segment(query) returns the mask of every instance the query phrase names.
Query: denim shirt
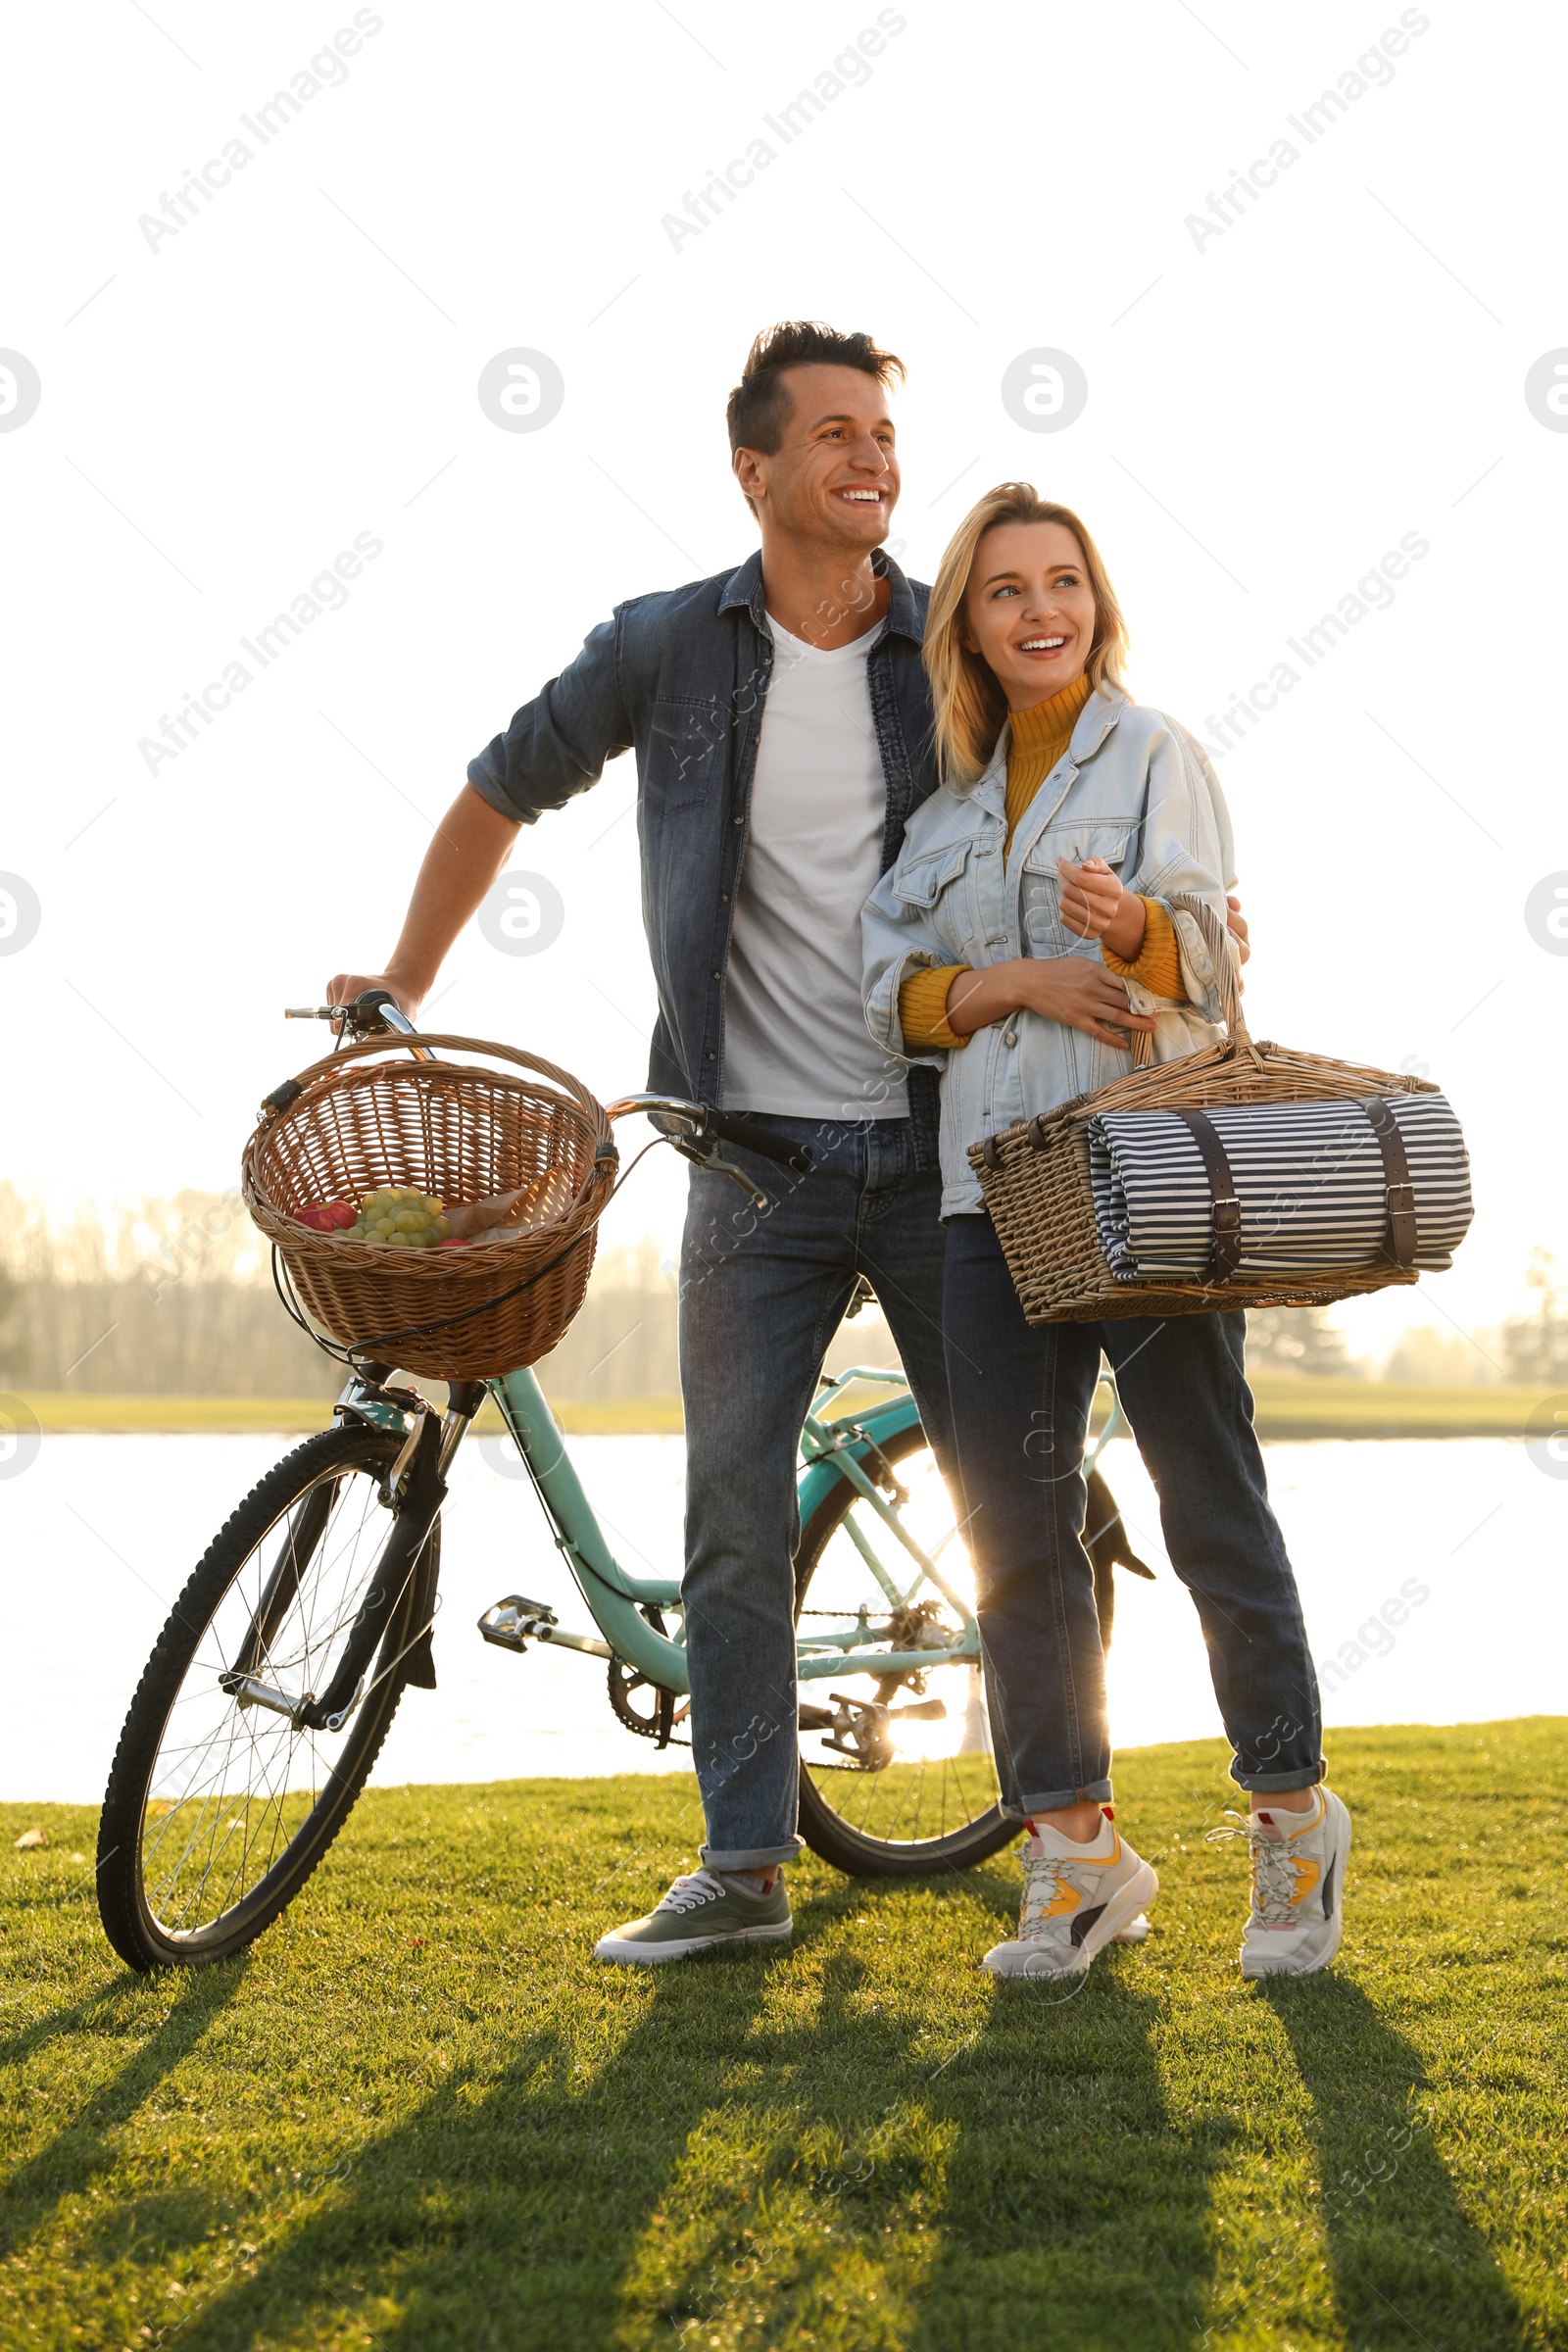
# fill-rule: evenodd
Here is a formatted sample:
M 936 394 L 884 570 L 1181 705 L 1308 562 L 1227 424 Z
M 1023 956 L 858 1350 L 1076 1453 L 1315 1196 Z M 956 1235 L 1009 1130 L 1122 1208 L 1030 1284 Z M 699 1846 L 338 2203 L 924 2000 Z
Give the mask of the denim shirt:
M 1176 721 L 1102 687 L 1080 712 L 1067 752 L 1038 789 L 1004 855 L 1007 727 L 983 777 L 971 785 L 940 788 L 913 815 L 896 862 L 880 881 L 864 907 L 864 990 L 871 1035 L 889 1054 L 943 1070 L 940 1141 L 944 1216 L 979 1211 L 983 1199 L 966 1149 L 984 1137 L 1106 1084 L 1132 1069 L 1130 1053 L 1027 1009 L 975 1031 L 963 1049 L 906 1051 L 899 1015 L 899 991 L 911 970 L 961 963 L 977 969 L 1025 956 L 1101 957 L 1098 945 L 1067 930 L 1060 919 L 1056 858 L 1102 858 L 1131 891 L 1161 901 L 1177 892 L 1204 897 L 1224 923 L 1226 891 L 1234 879 L 1231 827 L 1219 782 L 1202 749 Z M 1135 1009 L 1156 1015 L 1155 1054 L 1162 1060 L 1218 1039 L 1221 1004 L 1217 976 L 1192 914 L 1169 906 L 1180 947 L 1184 1000 L 1158 1000 L 1134 980 L 1127 985 Z
M 737 890 L 746 851 L 751 788 L 774 649 L 765 618 L 760 554 L 755 553 L 733 572 L 629 600 L 590 633 L 580 654 L 467 765 L 468 782 L 500 814 L 526 824 L 597 783 L 607 760 L 636 749 L 644 920 L 658 988 L 659 1015 L 651 1046 L 649 1088 L 718 1105 L 723 1082 L 725 979 Z M 871 561 L 891 581 L 887 626 L 867 659 L 870 704 L 888 791 L 881 870 L 892 865 L 910 814 L 935 789 L 931 701 L 919 651 L 929 593 L 879 551 Z M 914 1072 L 908 1096 L 920 1157 L 929 1165 L 936 1154 L 936 1084 Z

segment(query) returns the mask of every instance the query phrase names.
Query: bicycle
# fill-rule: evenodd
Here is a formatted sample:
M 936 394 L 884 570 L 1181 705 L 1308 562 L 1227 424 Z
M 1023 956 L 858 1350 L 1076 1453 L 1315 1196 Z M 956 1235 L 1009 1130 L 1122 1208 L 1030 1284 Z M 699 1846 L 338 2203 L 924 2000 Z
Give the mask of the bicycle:
M 665 1746 L 676 1738 L 689 1686 L 679 1579 L 633 1575 L 616 1560 L 573 1468 L 563 1433 L 531 1370 L 449 1385 L 445 1411 L 394 1381 L 395 1365 L 356 1358 L 332 1426 L 294 1448 L 243 1499 L 189 1575 L 141 1676 L 114 1757 L 101 1819 L 97 1875 L 101 1920 L 113 1947 L 135 1970 L 217 1961 L 246 1946 L 284 1910 L 323 1858 L 366 1784 L 406 1688 L 434 1687 L 431 1647 L 447 1473 L 487 1394 L 493 1397 L 596 1630 L 570 1630 L 551 1607 L 513 1592 L 484 1611 L 477 1628 L 485 1641 L 519 1654 L 542 1643 L 607 1662 L 610 1701 L 625 1727 Z M 1017 1835 L 1002 1811 L 983 1696 L 973 1587 L 955 1515 L 902 1372 L 858 1365 L 821 1381 L 801 1436 L 800 1539 L 796 1561 L 801 1832 L 816 1853 L 850 1875 L 911 1876 L 977 1865 Z M 760 1185 L 719 1145 L 787 1162 L 791 1149 L 697 1103 L 640 1093 L 607 1106 L 610 1119 L 651 1112 L 683 1154 L 730 1177 L 765 1209 Z M 1105 1627 L 1113 1561 L 1141 1572 L 1094 1461 L 1121 1421 L 1112 1384 L 1109 1414 L 1090 1453 L 1092 1552 Z M 389 998 L 311 1011 L 347 1030 L 418 1036 Z M 832 1412 L 854 1386 L 887 1392 L 869 1404 Z M 757 1745 L 779 1731 L 754 1723 Z

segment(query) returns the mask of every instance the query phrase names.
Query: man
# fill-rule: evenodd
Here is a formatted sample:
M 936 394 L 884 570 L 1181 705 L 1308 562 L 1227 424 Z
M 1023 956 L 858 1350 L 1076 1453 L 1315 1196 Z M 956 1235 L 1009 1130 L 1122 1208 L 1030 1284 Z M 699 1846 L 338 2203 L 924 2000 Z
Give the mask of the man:
M 685 1586 L 694 1757 L 708 1825 L 700 1871 L 676 1882 L 657 1911 L 603 1937 L 599 1957 L 639 1964 L 685 1957 L 720 1942 L 788 1937 L 792 1921 L 780 1867 L 799 1851 L 793 1575 L 798 1438 L 826 1348 L 862 1273 L 883 1306 L 939 1460 L 948 1447 L 935 1072 L 889 1061 L 870 1039 L 860 1005 L 860 906 L 896 854 L 908 813 L 935 788 L 929 696 L 919 656 L 927 597 L 882 551 L 901 484 L 888 398 L 904 365 L 865 336 L 789 321 L 758 336 L 727 409 L 733 471 L 760 529 L 761 548 L 731 573 L 627 602 L 475 760 L 422 865 L 400 940 L 384 973 L 335 975 L 330 1003 L 380 984 L 414 1016 L 454 941 L 507 862 L 517 828 L 596 783 L 608 759 L 636 748 L 645 916 L 660 999 L 649 1087 L 744 1114 L 811 1155 L 804 1176 L 742 1153 L 772 1205 L 759 1218 L 721 1175 L 693 1171 L 681 1268 L 681 1358 L 688 1453 Z

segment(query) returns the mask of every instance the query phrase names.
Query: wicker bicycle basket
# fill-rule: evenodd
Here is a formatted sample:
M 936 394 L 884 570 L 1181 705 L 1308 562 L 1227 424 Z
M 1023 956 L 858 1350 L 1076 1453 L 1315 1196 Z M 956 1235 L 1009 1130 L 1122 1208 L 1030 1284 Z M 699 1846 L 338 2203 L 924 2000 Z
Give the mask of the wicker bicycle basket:
M 351 1045 L 305 1070 L 270 1097 L 242 1158 L 242 1194 L 256 1225 L 276 1246 L 300 1304 L 330 1338 L 357 1354 L 445 1381 L 485 1379 L 533 1363 L 557 1346 L 581 1304 L 593 1262 L 598 1219 L 613 1186 L 617 1157 L 608 1116 L 584 1087 L 553 1064 L 501 1045 L 447 1035 L 419 1036 L 431 1058 L 387 1060 L 395 1043 L 379 1036 Z M 489 1246 L 467 1250 L 400 1250 L 315 1230 L 296 1221 L 300 1207 L 390 1186 L 417 1188 L 452 1206 L 534 1187 L 536 1220 Z M 439 1058 L 437 1049 L 481 1054 L 514 1066 L 502 1071 Z
M 1027 1318 L 1034 1324 L 1221 1311 L 1243 1307 L 1317 1305 L 1420 1278 L 1388 1256 L 1364 1267 L 1232 1277 L 1222 1282 L 1117 1281 L 1099 1244 L 1090 1175 L 1089 1121 L 1105 1111 L 1200 1109 L 1248 1103 L 1302 1103 L 1441 1091 L 1424 1080 L 1251 1039 L 1241 1010 L 1235 971 L 1218 920 L 1201 901 L 1177 894 L 1173 903 L 1193 915 L 1203 934 L 1221 988 L 1226 1033 L 1223 1042 L 1164 1063 L 1152 1061 L 1147 1037 L 1136 1038 L 1132 1073 L 970 1147 L 968 1154 Z

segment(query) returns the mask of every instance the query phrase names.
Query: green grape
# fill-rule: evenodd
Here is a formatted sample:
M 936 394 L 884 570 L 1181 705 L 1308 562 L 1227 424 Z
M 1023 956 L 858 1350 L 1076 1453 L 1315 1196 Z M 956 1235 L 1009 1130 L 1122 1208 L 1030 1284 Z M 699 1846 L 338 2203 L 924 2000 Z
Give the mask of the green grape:
M 381 1185 L 360 1197 L 358 1215 L 348 1237 L 365 1240 L 382 1247 L 428 1248 L 449 1237 L 451 1228 L 441 1199 L 411 1186 Z

